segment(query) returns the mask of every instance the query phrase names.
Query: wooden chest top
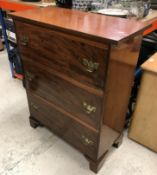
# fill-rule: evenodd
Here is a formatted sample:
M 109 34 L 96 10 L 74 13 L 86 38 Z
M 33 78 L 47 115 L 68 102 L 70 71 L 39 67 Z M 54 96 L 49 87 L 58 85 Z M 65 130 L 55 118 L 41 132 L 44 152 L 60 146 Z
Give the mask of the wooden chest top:
M 132 36 L 142 32 L 150 26 L 148 23 L 144 22 L 138 22 L 134 20 L 130 20 L 121 18 L 111 17 L 97 14 L 85 12 L 83 12 L 76 10 L 66 9 L 54 7 L 49 7 L 45 8 L 39 8 L 31 10 L 19 12 L 12 13 L 11 15 L 13 18 L 25 20 L 32 22 L 35 22 L 36 24 L 48 27 L 59 30 L 65 32 L 70 32 L 70 34 L 73 34 L 85 37 L 92 37 L 100 41 L 103 41 L 111 43 L 115 43 L 115 44 L 122 40 L 127 39 Z

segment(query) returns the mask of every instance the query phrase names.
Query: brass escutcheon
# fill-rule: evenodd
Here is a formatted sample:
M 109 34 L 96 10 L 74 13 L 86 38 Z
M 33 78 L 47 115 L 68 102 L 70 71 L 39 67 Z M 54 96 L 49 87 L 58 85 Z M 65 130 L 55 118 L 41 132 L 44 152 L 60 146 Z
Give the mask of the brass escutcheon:
M 93 141 L 89 139 L 85 136 L 83 134 L 82 138 L 85 145 L 93 145 L 95 143 Z
M 83 102 L 83 106 L 87 114 L 88 113 L 89 114 L 93 112 L 93 113 L 96 112 L 96 107 L 94 106 L 89 105 L 85 102 Z
M 92 60 L 88 60 L 84 58 L 82 61 L 82 64 L 85 66 L 87 71 L 92 73 L 93 72 L 97 70 L 99 66 L 99 63 L 91 61 Z
M 20 43 L 24 46 L 27 46 L 29 41 L 28 37 L 24 36 L 23 36 L 20 41 L 22 42 Z

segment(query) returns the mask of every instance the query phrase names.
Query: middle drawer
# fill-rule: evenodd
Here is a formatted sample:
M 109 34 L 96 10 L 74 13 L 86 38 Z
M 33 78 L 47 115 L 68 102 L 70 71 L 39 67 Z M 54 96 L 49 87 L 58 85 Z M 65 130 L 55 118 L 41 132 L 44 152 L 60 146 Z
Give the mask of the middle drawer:
M 24 61 L 24 65 L 26 82 L 26 89 L 42 97 L 51 102 L 58 107 L 59 107 L 73 115 L 74 117 L 78 118 L 82 121 L 97 129 L 100 127 L 100 123 L 102 104 L 103 97 L 98 96 L 88 92 L 73 84 L 64 80 L 53 73 L 49 71 L 49 72 L 41 66 L 36 64 L 37 65 L 32 65 L 34 64 L 27 62 L 29 61 Z

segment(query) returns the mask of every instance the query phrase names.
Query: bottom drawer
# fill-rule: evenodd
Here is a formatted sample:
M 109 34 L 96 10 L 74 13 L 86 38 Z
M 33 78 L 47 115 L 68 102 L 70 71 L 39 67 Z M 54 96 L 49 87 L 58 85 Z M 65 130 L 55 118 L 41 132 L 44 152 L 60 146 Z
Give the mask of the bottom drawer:
M 90 129 L 87 128 L 73 119 L 68 116 L 67 116 L 54 107 L 54 105 L 48 102 L 42 98 L 27 92 L 31 117 L 35 118 L 36 119 L 42 124 L 47 127 L 51 130 L 56 134 L 68 142 L 73 146 L 92 159 L 95 159 L 97 156 L 97 152 L 98 134 Z

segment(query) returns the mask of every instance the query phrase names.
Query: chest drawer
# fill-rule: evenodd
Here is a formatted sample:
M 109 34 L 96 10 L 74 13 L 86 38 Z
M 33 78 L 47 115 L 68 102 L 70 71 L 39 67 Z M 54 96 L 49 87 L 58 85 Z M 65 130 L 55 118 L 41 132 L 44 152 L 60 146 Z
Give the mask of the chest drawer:
M 24 63 L 26 82 L 26 89 L 40 96 L 58 106 L 76 117 L 90 125 L 95 128 L 99 128 L 101 115 L 102 97 L 96 95 L 88 92 L 59 77 L 53 72 L 53 73 L 47 70 L 49 69 L 43 69 L 43 65 L 42 67 L 36 64 L 35 66 L 27 61 L 24 62 Z
M 18 37 L 18 43 L 20 50 L 21 56 L 25 56 L 29 59 L 50 67 L 80 82 L 99 88 L 103 88 L 104 86 L 106 70 L 106 66 L 108 51 L 108 46 L 104 44 L 103 45 L 92 41 L 87 41 L 87 40 L 75 37 L 48 29 L 42 27 L 36 26 L 30 24 L 26 24 L 16 21 L 16 30 Z
M 44 125 L 48 127 L 50 129 L 56 134 L 64 139 L 85 154 L 92 158 L 95 158 L 96 156 L 97 143 L 98 139 L 98 134 L 87 128 L 75 121 L 73 119 L 66 116 L 62 113 L 54 108 L 53 109 L 53 105 L 50 103 L 39 97 L 35 96 L 30 93 L 27 93 L 28 97 L 30 110 L 31 116 L 36 119 Z

